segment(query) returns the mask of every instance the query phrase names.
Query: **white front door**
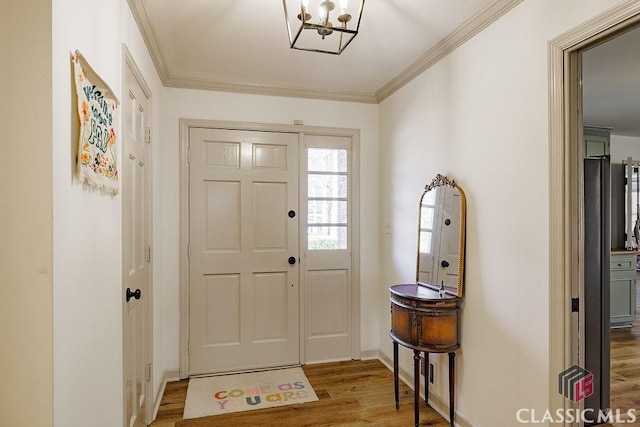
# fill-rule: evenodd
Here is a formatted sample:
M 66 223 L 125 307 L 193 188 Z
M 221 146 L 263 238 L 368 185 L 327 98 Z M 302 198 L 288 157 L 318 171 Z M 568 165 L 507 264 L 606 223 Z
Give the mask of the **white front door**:
M 147 352 L 149 341 L 149 327 L 147 323 L 149 306 L 150 244 L 149 196 L 148 191 L 150 180 L 148 145 L 146 141 L 147 130 L 150 125 L 149 100 L 131 69 L 126 65 L 124 92 L 122 106 L 122 145 L 123 149 L 121 170 L 122 184 L 122 204 L 123 288 L 123 354 L 125 426 L 146 426 L 146 410 L 149 387 L 150 356 Z
M 189 141 L 189 374 L 197 374 L 298 364 L 300 360 L 299 347 L 298 158 L 298 134 L 286 133 L 190 128 Z

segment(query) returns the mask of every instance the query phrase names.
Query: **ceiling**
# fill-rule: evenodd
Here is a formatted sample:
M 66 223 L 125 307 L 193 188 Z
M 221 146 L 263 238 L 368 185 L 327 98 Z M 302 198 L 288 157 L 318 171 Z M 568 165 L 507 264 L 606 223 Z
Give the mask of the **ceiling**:
M 282 0 L 128 0 L 164 85 L 170 87 L 182 87 L 374 103 L 381 101 L 523 0 L 368 0 L 364 6 L 359 34 L 340 56 L 290 49 Z M 309 0 L 311 6 L 319 0 Z
M 612 134 L 640 137 L 640 28 L 636 28 L 583 53 L 583 121 L 585 125 L 608 127 L 612 128 Z

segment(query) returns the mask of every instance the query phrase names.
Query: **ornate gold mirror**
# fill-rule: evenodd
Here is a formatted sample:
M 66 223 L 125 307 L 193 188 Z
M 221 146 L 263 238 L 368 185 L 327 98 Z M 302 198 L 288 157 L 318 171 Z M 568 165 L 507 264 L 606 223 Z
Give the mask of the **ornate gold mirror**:
M 438 174 L 426 188 L 420 200 L 418 227 L 418 246 L 416 279 L 418 283 L 437 289 L 443 284 L 446 292 L 459 297 L 463 296 L 464 268 L 466 200 L 463 191 L 455 182 L 442 175 Z

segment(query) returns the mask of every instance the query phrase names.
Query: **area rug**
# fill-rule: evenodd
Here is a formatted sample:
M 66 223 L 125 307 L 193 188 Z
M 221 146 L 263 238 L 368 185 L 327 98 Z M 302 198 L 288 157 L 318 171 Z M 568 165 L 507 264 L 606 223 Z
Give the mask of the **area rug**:
M 189 379 L 183 419 L 190 419 L 208 416 L 280 406 L 317 401 L 318 398 L 301 368 L 290 368 L 230 375 L 226 375 Z

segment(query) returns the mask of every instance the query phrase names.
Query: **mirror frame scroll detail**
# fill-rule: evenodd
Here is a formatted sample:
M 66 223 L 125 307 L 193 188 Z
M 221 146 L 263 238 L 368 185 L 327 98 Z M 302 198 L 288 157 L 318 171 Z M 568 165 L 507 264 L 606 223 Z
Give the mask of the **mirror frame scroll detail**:
M 420 252 L 422 211 L 422 207 L 424 198 L 428 192 L 439 187 L 451 188 L 457 191 L 460 197 L 460 222 L 458 254 L 459 254 L 458 273 L 458 279 L 456 288 L 451 287 L 445 288 L 446 293 L 455 295 L 459 297 L 463 297 L 464 281 L 465 247 L 466 241 L 466 200 L 465 193 L 455 181 L 450 179 L 446 175 L 437 174 L 430 184 L 426 185 L 423 193 L 420 199 L 419 205 L 418 226 L 418 241 L 416 263 L 416 283 L 434 288 L 438 287 L 436 283 L 424 283 L 419 280 L 420 270 Z

